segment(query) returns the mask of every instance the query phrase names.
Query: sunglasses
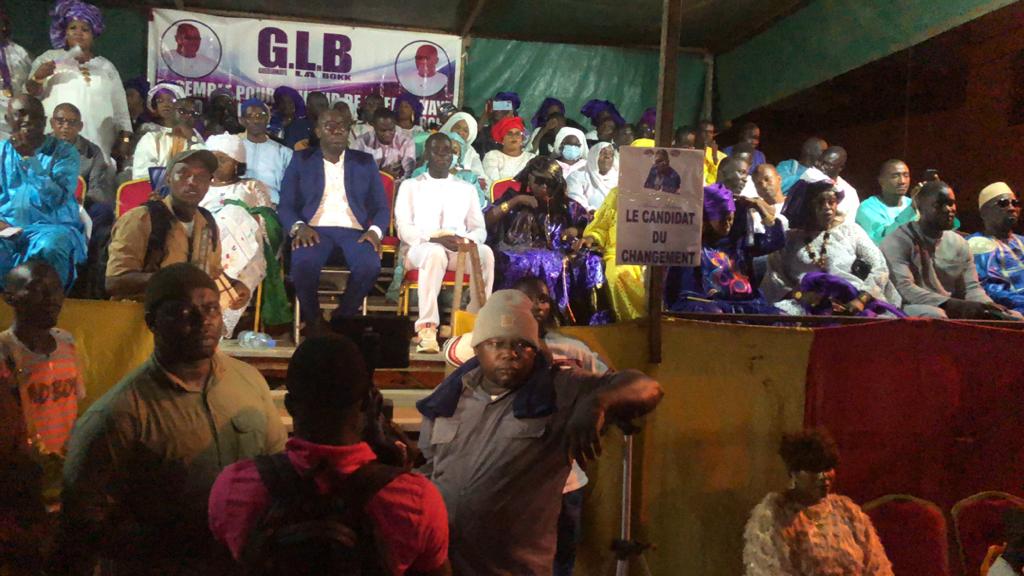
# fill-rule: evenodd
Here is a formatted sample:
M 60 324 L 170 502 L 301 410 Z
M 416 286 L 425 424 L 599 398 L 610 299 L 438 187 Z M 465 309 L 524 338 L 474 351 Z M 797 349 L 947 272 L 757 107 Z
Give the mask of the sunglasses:
M 1018 199 L 1002 198 L 996 201 L 999 208 L 1006 208 L 1012 206 L 1016 208 L 1021 206 L 1021 202 Z

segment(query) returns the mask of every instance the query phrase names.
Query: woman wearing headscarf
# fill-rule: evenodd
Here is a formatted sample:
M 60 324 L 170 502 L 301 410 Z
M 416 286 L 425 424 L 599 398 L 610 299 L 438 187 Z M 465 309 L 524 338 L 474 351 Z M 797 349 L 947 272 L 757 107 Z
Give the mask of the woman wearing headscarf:
M 575 128 L 565 127 L 558 131 L 555 137 L 553 149 L 556 160 L 562 169 L 564 177 L 568 180 L 573 174 L 586 168 L 589 149 L 583 132 Z M 582 203 L 583 206 L 588 207 L 588 203 Z
M 550 158 L 538 157 L 530 160 L 517 177 L 519 189 L 511 188 L 485 212 L 490 244 L 495 249 L 497 277 L 500 288 L 508 288 L 527 275 L 543 278 L 564 317 L 571 323 L 587 324 L 593 313 L 592 304 L 594 291 L 604 284 L 604 274 L 600 255 L 588 250 L 579 250 L 577 240 L 590 219 L 587 210 L 568 198 L 565 181 L 558 163 Z
M 790 221 L 785 247 L 768 258 L 768 269 L 761 287 L 767 299 L 789 315 L 826 315 L 835 314 L 869 316 L 881 315 L 904 316 L 898 309 L 901 299 L 890 280 L 886 261 L 882 253 L 862 228 L 837 209 L 844 193 L 828 180 L 813 182 L 801 182 L 791 190 L 781 213 Z
M 565 113 L 565 105 L 561 100 L 551 97 L 546 97 L 538 108 L 531 120 L 532 134 L 527 149 L 533 152 L 537 152 L 540 138 L 552 129 L 548 122 L 552 115 L 560 115 L 564 117 Z
M 393 111 L 396 117 L 396 132 L 402 134 L 411 140 L 415 141 L 417 135 L 425 132 L 423 128 L 419 123 L 423 110 L 423 104 L 415 95 L 404 93 L 396 97 L 393 107 Z
M 204 139 L 194 126 L 201 113 L 196 101 L 185 97 L 184 89 L 174 83 L 159 83 L 150 90 L 150 98 L 151 108 L 160 116 L 161 124 L 147 124 L 142 129 L 147 131 L 139 138 L 132 157 L 132 178 L 137 179 L 151 177 L 150 168 L 163 168 L 169 160 L 182 151 L 204 147 Z
M 147 108 L 147 99 L 150 88 L 150 84 L 146 78 L 141 76 L 130 79 L 124 82 L 124 88 L 129 111 L 129 116 L 132 123 L 133 131 L 137 131 L 141 125 L 154 119 L 150 114 Z
M 646 267 L 635 265 L 616 265 L 617 227 L 617 206 L 618 186 L 609 191 L 603 203 L 597 210 L 591 222 L 584 230 L 584 237 L 580 244 L 580 249 L 592 248 L 602 254 L 608 297 L 610 301 L 615 320 L 620 322 L 641 318 L 646 315 L 647 297 L 644 274 Z
M 893 576 L 893 569 L 870 519 L 850 498 L 834 493 L 835 469 L 839 462 L 839 451 L 833 439 L 823 430 L 808 430 L 783 437 L 779 453 L 789 473 L 790 483 L 786 491 L 769 493 L 752 511 L 744 532 L 743 562 L 746 576 L 797 576 L 808 575 Z
M 587 155 L 585 170 L 580 170 L 573 173 L 567 179 L 569 197 L 590 210 L 597 210 L 601 208 L 611 190 L 618 186 L 619 170 L 619 155 L 612 144 L 607 142 L 598 142 L 595 146 L 591 147 Z
M 667 308 L 674 312 L 690 313 L 761 314 L 780 314 L 778 310 L 768 304 L 744 271 L 742 263 L 751 257 L 781 248 L 781 232 L 776 236 L 765 236 L 759 245 L 747 246 L 730 238 L 736 207 L 732 191 L 724 183 L 704 187 L 703 201 L 702 242 L 699 267 L 670 267 L 666 276 L 664 296 Z M 742 168 L 745 173 L 745 163 Z
M 240 136 L 227 134 L 212 135 L 207 141 L 207 147 L 217 157 L 218 163 L 211 185 L 200 206 L 210 211 L 217 222 L 222 246 L 222 266 L 225 274 L 240 281 L 248 287 L 251 294 L 255 294 L 260 283 L 264 281 L 263 316 L 268 324 L 284 324 L 291 321 L 291 312 L 284 289 L 283 276 L 279 267 L 277 257 L 284 235 L 271 203 L 269 188 L 259 180 L 243 178 L 245 172 L 246 149 Z M 236 310 L 227 305 L 223 307 L 225 337 L 231 337 L 248 303 Z
M 121 78 L 115 66 L 107 59 L 94 53 L 94 39 L 103 33 L 104 25 L 102 15 L 96 6 L 77 0 L 59 0 L 50 12 L 51 20 L 49 35 L 53 49 L 45 52 L 35 59 L 26 87 L 27 92 L 42 99 L 47 117 L 52 116 L 55 107 L 62 103 L 71 103 L 81 111 L 83 124 L 81 135 L 99 146 L 108 159 L 115 147 L 127 146 L 131 142 L 132 124 Z
M 636 124 L 637 138 L 643 138 L 652 139 L 654 138 L 656 123 L 656 108 L 650 107 L 645 110 Z
M 471 171 L 480 179 L 487 181 L 482 162 L 478 152 L 473 146 L 478 134 L 478 125 L 476 119 L 472 115 L 465 112 L 455 112 L 445 121 L 440 130 L 441 132 L 458 134 L 467 145 L 463 151 L 461 163 L 462 167 Z
M 496 181 L 517 176 L 535 155 L 524 150 L 525 127 L 521 118 L 514 116 L 507 116 L 494 125 L 491 132 L 492 137 L 496 142 L 500 142 L 503 147 L 499 150 L 493 150 L 487 153 L 483 159 L 483 167 L 488 186 Z
M 306 147 L 312 131 L 312 127 L 306 116 L 306 106 L 301 96 L 295 89 L 285 86 L 280 86 L 273 93 L 273 110 L 268 128 L 269 133 L 275 136 L 278 141 L 290 148 L 300 150 Z
M 617 128 L 627 123 L 612 102 L 605 100 L 592 99 L 581 108 L 580 113 L 591 121 L 593 129 L 586 134 L 587 140 L 594 141 L 599 141 L 598 129 L 606 119 L 611 119 Z

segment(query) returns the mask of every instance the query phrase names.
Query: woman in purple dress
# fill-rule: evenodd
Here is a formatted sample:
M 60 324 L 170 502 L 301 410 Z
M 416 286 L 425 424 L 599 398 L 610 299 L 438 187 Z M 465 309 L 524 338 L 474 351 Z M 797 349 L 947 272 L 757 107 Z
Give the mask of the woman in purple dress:
M 597 317 L 595 299 L 596 291 L 604 282 L 604 274 L 600 255 L 594 251 L 577 249 L 578 239 L 589 220 L 588 209 L 568 198 L 566 181 L 557 162 L 551 158 L 540 157 L 532 159 L 516 178 L 518 185 L 507 190 L 503 196 L 495 201 L 485 214 L 489 235 L 489 243 L 495 251 L 497 272 L 496 289 L 508 288 L 524 277 L 533 276 L 544 279 L 565 320 L 577 324 L 586 324 Z

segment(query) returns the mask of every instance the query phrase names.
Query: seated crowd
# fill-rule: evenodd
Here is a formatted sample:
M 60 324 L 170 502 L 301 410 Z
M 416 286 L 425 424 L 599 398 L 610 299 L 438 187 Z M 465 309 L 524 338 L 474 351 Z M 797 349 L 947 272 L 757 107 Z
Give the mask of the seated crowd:
M 0 573 L 108 574 L 252 574 L 376 573 L 413 574 L 572 574 L 586 464 L 599 456 L 603 426 L 655 410 L 663 394 L 660 384 L 638 371 L 615 372 L 583 343 L 558 332 L 558 324 L 597 324 L 641 318 L 646 308 L 645 268 L 616 264 L 619 149 L 654 145 L 655 110 L 628 124 L 611 101 L 593 99 L 578 112 L 590 125 L 575 122 L 560 99 L 547 97 L 527 123 L 516 92 L 497 92 L 482 115 L 447 104 L 429 123 L 416 96 L 366 95 L 354 111 L 347 100 L 280 86 L 271 101 L 242 101 L 225 88 L 199 99 L 171 82 L 122 81 L 113 64 L 93 51 L 104 24 L 99 8 L 77 0 L 59 0 L 52 10 L 51 49 L 34 60 L 9 38 L 8 18 L 0 11 L 0 71 L 9 100 L 0 127 L 0 289 L 16 320 L 0 337 L 0 486 L 8 496 L 0 506 Z M 984 229 L 966 238 L 958 230 L 955 191 L 932 174 L 914 183 L 906 163 L 890 159 L 879 168 L 879 194 L 864 199 L 842 175 L 848 152 L 819 138 L 807 139 L 797 159 L 771 164 L 760 149 L 760 127 L 744 124 L 737 143 L 719 151 L 714 122 L 707 120 L 675 132 L 674 147 L 705 150 L 701 265 L 667 270 L 663 303 L 670 312 L 1002 319 L 1024 319 L 1024 240 L 1014 233 L 1021 210 L 1016 194 L 1002 181 L 989 185 L 978 196 Z M 473 332 L 448 341 L 445 355 L 456 371 L 417 406 L 424 419 L 417 445 L 388 426 L 363 344 L 327 332 L 318 293 L 324 267 L 343 264 L 350 271 L 334 317 L 357 316 L 380 277 L 385 248 L 392 249 L 396 283 L 416 271 L 418 350 L 439 354 L 440 292 L 465 251 L 470 257 L 470 311 L 478 313 Z M 789 492 L 771 494 L 752 512 L 744 556 L 748 574 L 892 574 L 870 522 L 851 500 L 829 493 L 838 456 L 828 436 L 811 432 L 786 438 L 781 452 L 794 480 Z M 73 338 L 55 325 L 66 294 L 142 302 L 154 355 L 75 418 L 86 389 Z M 289 362 L 285 403 L 295 423 L 289 440 L 265 381 L 255 369 L 218 351 L 219 339 L 232 336 L 257 295 L 266 324 L 288 324 L 297 313 L 308 336 Z M 836 553 L 850 542 L 824 543 L 805 533 L 813 516 L 859 547 L 850 558 Z M 124 211 L 118 189 L 141 184 L 149 197 Z M 59 492 L 60 519 L 50 539 L 45 519 Z M 293 312 L 285 281 L 291 282 L 299 309 Z
M 116 68 L 92 49 L 104 23 L 98 8 L 76 0 L 63 0 L 54 11 L 50 35 L 54 49 L 31 62 L 9 45 L 8 77 L 18 80 L 2 126 L 6 134 L 0 201 L 2 273 L 35 257 L 50 262 L 72 295 L 140 299 L 149 277 L 161 267 L 186 260 L 200 266 L 219 282 L 225 311 L 225 336 L 231 336 L 262 285 L 261 311 L 265 322 L 286 324 L 293 317 L 284 282 L 291 281 L 307 334 L 321 331 L 318 293 L 322 268 L 343 263 L 351 272 L 334 316 L 356 315 L 379 279 L 386 238 L 395 279 L 386 294 L 396 302 L 405 275 L 416 271 L 419 351 L 438 352 L 438 296 L 459 250 L 475 252 L 473 302 L 530 275 L 545 279 L 563 324 L 596 324 L 634 319 L 645 313 L 645 269 L 614 263 L 619 148 L 653 145 L 655 111 L 648 108 L 635 124 L 628 124 L 611 101 L 591 99 L 580 111 L 590 129 L 572 119 L 560 99 L 547 97 L 528 122 L 519 114 L 520 98 L 515 92 L 498 92 L 481 115 L 446 104 L 428 123 L 420 100 L 408 93 L 394 98 L 366 95 L 354 111 L 346 98 L 331 104 L 328 94 L 279 88 L 270 104 L 255 99 L 237 103 L 225 88 L 204 99 L 188 96 L 182 86 L 164 81 L 150 88 L 142 78 L 121 84 Z M 1012 232 L 1020 214 L 1017 196 L 1003 183 L 992 184 L 980 196 L 985 228 L 967 239 L 959 233 L 954 190 L 930 173 L 914 185 L 908 165 L 894 158 L 880 166 L 878 194 L 864 199 L 842 176 L 848 152 L 817 137 L 807 139 L 798 158 L 772 165 L 760 149 L 761 129 L 752 123 L 739 128 L 740 141 L 719 151 L 714 122 L 675 131 L 675 147 L 705 149 L 704 224 L 700 267 L 668 269 L 663 303 L 669 311 L 742 314 L 913 316 L 1019 320 L 1024 298 L 1020 239 Z M 123 182 L 149 184 L 152 200 L 125 212 L 115 191 Z

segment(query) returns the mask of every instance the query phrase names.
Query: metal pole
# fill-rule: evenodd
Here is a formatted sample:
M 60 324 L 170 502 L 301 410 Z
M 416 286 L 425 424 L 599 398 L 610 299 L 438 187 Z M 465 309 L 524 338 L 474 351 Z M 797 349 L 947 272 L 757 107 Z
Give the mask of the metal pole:
M 679 51 L 682 23 L 682 0 L 664 0 L 660 54 L 660 69 L 657 102 L 657 124 L 655 137 L 658 147 L 670 147 L 674 131 L 675 111 L 675 104 Z M 649 266 L 648 301 L 648 324 L 649 358 L 651 363 L 661 363 L 662 334 L 661 327 L 663 280 L 664 268 L 659 266 Z
M 631 541 L 632 494 L 633 434 L 624 434 L 624 441 L 623 469 L 622 480 L 620 534 L 620 541 L 627 542 Z M 629 568 L 630 560 L 628 556 L 617 558 L 616 565 L 616 576 L 629 576 Z

